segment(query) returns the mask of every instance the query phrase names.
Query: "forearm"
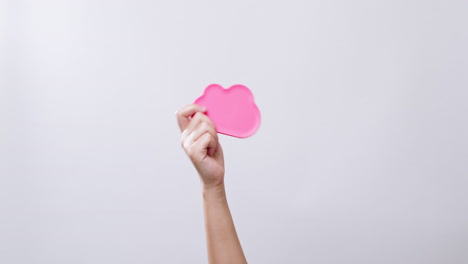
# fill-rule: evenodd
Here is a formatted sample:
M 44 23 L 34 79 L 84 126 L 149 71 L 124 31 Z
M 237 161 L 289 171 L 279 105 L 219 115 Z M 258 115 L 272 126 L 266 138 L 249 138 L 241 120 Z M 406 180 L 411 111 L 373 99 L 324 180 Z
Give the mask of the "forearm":
M 205 224 L 209 264 L 228 263 L 247 263 L 239 240 L 236 231 L 226 198 L 224 184 L 213 188 L 203 190 Z

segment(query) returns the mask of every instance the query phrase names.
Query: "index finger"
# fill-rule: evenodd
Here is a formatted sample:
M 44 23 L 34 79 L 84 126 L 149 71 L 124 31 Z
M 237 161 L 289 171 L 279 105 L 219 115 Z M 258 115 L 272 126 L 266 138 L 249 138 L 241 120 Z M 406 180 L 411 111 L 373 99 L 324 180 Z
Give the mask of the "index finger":
M 202 106 L 195 104 L 190 104 L 183 107 L 176 112 L 176 115 L 179 126 L 182 132 L 186 128 L 190 120 L 189 118 L 195 114 L 197 112 L 206 112 L 206 108 Z

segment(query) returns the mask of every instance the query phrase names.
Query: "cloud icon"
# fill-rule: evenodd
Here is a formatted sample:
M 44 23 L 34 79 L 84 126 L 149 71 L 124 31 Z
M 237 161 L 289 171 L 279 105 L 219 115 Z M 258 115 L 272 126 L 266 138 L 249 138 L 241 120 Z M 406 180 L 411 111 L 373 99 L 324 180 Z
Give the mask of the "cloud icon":
M 254 101 L 253 93 L 246 86 L 237 84 L 225 89 L 221 86 L 217 84 L 212 84 L 205 88 L 203 95 L 198 98 L 194 103 L 206 107 L 207 110 L 205 114 L 212 120 L 216 127 L 218 133 L 240 138 L 245 138 L 254 134 L 259 128 L 261 118 L 260 116 L 260 112 Z

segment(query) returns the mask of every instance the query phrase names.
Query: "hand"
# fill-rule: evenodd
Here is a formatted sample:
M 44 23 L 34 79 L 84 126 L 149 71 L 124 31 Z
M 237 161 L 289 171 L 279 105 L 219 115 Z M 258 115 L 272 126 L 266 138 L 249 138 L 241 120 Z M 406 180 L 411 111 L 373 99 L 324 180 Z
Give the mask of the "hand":
M 179 126 L 182 132 L 181 139 L 181 144 L 186 153 L 194 165 L 200 176 L 204 190 L 212 189 L 224 184 L 224 160 L 221 146 L 218 141 L 218 137 L 214 123 L 203 113 L 207 111 L 204 107 L 194 104 L 183 106 L 176 114 Z

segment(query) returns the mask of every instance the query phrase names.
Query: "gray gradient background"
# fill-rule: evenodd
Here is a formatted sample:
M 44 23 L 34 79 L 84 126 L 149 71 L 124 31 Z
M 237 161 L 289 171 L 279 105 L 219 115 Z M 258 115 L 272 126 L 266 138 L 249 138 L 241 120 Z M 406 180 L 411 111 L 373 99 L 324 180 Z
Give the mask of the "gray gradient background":
M 468 1 L 187 1 L 40 1 L 2 0 L 0 6 L 0 162 L 0 263 L 10 264 L 23 263 L 206 263 L 201 194 L 197 175 L 180 147 L 174 112 L 200 95 L 206 85 L 217 82 L 225 86 L 241 83 L 251 87 L 262 112 L 262 125 L 256 136 L 243 140 L 221 136 L 226 158 L 228 198 L 243 246 L 250 263 L 386 263 L 457 264 L 468 263 L 468 16 Z

